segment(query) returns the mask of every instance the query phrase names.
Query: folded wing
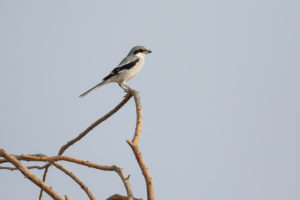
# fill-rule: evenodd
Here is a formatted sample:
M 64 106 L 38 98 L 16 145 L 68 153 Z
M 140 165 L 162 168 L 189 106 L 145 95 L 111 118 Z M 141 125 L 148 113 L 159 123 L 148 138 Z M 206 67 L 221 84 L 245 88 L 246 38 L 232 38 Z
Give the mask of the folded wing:
M 139 58 L 134 58 L 136 59 L 128 60 L 126 61 L 128 62 L 121 62 L 121 64 L 112 71 L 111 72 L 108 76 L 107 76 L 102 80 L 104 81 L 114 76 L 119 74 L 124 70 L 128 70 L 135 66 L 139 61 Z

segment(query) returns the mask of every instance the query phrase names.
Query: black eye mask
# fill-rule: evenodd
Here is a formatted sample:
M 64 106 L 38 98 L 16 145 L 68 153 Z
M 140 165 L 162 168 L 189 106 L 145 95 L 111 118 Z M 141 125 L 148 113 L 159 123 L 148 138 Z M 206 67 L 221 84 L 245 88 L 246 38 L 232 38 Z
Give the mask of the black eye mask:
M 133 52 L 136 56 L 136 54 L 144 52 L 146 50 L 140 49 L 136 50 Z

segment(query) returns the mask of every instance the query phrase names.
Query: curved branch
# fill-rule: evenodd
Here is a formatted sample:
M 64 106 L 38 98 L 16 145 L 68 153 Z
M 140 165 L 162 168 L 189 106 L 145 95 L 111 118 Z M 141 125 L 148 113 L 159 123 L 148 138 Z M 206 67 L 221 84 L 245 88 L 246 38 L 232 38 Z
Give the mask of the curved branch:
M 27 167 L 20 162 L 13 156 L 8 153 L 2 149 L 0 147 L 0 156 L 4 157 L 7 161 L 14 165 L 15 167 L 19 169 L 19 170 L 25 177 L 29 179 L 35 184 L 39 187 L 46 191 L 53 199 L 58 200 L 65 200 L 60 196 L 48 185 L 39 179 L 36 175 L 29 171 Z
M 131 186 L 129 180 L 130 176 L 130 174 L 127 178 L 122 168 L 120 168 L 116 167 L 115 171 L 117 172 L 120 177 L 121 178 L 126 190 L 127 194 L 128 200 L 133 200 L 133 194 Z
M 150 200 L 154 200 L 154 196 L 153 187 L 152 178 L 149 171 L 143 158 L 140 149 L 139 151 L 139 146 L 131 141 L 130 140 L 126 140 L 127 143 L 129 144 L 133 151 L 137 161 L 139 165 L 145 180 L 147 188 L 147 199 Z
M 132 95 L 129 93 L 127 93 L 123 100 L 113 109 L 105 115 L 96 121 L 92 124 L 85 130 L 75 138 L 69 141 L 64 145 L 61 147 L 58 153 L 58 155 L 62 155 L 67 149 L 68 148 L 72 145 L 78 141 L 82 138 L 94 128 L 101 123 L 107 119 L 115 113 L 125 104 L 126 104 L 129 99 L 130 99 Z
M 21 154 L 23 155 L 19 155 L 13 156 L 18 160 L 31 161 L 50 162 L 61 161 L 65 161 L 75 163 L 97 169 L 108 171 L 114 171 L 115 167 L 116 166 L 112 165 L 110 166 L 97 164 L 89 161 L 82 160 L 68 156 L 64 155 L 61 155 L 49 157 L 40 157 L 29 155 L 25 155 Z
M 135 102 L 136 106 L 136 113 L 137 117 L 136 122 L 136 127 L 134 136 L 132 140 L 132 142 L 136 144 L 136 145 L 138 144 L 141 133 L 142 127 L 142 109 L 140 97 L 137 91 L 136 91 L 132 89 L 130 91 L 131 93 L 134 97 Z
M 132 149 L 133 152 L 139 165 L 145 180 L 147 188 L 147 199 L 150 200 L 154 200 L 153 184 L 151 176 L 149 171 L 143 158 L 140 150 L 138 144 L 141 133 L 142 123 L 142 109 L 140 97 L 138 92 L 130 88 L 129 87 L 129 91 L 134 97 L 134 101 L 135 99 L 137 117 L 136 128 L 134 136 L 132 140 L 133 141 L 127 140 L 126 141 Z

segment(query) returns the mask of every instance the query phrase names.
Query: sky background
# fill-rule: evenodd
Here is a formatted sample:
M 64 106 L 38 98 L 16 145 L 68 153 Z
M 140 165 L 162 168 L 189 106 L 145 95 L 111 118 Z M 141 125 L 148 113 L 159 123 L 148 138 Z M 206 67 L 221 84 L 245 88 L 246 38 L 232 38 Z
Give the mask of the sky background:
M 156 200 L 171 199 L 234 200 L 300 200 L 300 105 L 300 55 L 300 26 L 299 1 L 295 0 L 216 0 L 154 1 L 134 0 L 92 1 L 64 0 L 40 1 L 36 0 L 18 1 L 0 0 L 0 123 L 0 147 L 13 154 L 32 153 L 56 154 L 61 146 L 76 136 L 93 122 L 106 113 L 122 100 L 124 93 L 116 84 L 106 85 L 81 99 L 79 95 L 102 80 L 123 58 L 134 45 L 143 45 L 154 52 L 146 57 L 144 69 L 127 84 L 140 92 L 143 108 L 143 125 L 140 147 L 153 179 Z M 130 148 L 125 141 L 133 136 L 135 125 L 135 108 L 132 98 L 119 112 L 89 133 L 86 137 L 67 150 L 64 154 L 106 165 L 114 164 L 123 167 L 126 174 L 130 174 L 134 195 L 146 199 L 146 189 L 144 180 Z M 62 162 L 63 166 L 67 167 L 82 179 L 98 199 L 104 199 L 115 193 L 126 194 L 121 181 L 117 175 L 111 172 L 104 172 Z M 17 171 L 2 171 L 0 175 L 1 199 L 38 199 L 39 189 Z M 86 194 L 68 177 L 51 167 L 47 182 L 61 195 L 68 194 L 71 200 L 87 199 Z M 33 170 L 40 178 L 41 171 Z M 44 200 L 51 199 L 46 193 Z

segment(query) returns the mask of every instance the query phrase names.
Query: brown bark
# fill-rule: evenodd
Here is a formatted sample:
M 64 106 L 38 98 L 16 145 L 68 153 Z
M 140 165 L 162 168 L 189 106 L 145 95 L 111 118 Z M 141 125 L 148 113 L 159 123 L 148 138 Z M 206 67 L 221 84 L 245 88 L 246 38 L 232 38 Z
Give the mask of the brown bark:
M 136 127 L 134 136 L 132 140 L 126 140 L 126 141 L 130 146 L 134 154 L 139 165 L 145 180 L 147 189 L 147 199 L 150 200 L 154 200 L 154 195 L 152 178 L 140 151 L 138 144 L 141 133 L 142 125 L 142 109 L 140 97 L 138 92 L 130 88 L 129 92 L 131 93 L 134 98 L 136 106 L 136 113 L 137 117 L 136 122 Z
M 61 147 L 58 153 L 58 155 L 62 155 L 70 146 L 77 142 L 86 135 L 93 129 L 98 125 L 107 119 L 115 113 L 124 105 L 125 105 L 132 96 L 130 93 L 127 93 L 123 100 L 113 109 L 105 115 L 96 121 L 86 129 L 75 138 L 69 141 L 64 145 Z M 50 167 L 52 163 L 50 163 L 45 166 L 45 170 L 43 176 L 43 182 L 45 182 L 49 168 Z M 41 189 L 40 192 L 39 196 L 39 200 L 43 199 L 42 198 L 43 189 Z
M 59 161 L 66 161 L 75 163 L 96 169 L 117 172 L 123 183 L 127 193 L 127 196 L 123 196 L 118 194 L 113 195 L 108 198 L 110 200 L 116 200 L 120 199 L 125 200 L 142 200 L 133 197 L 133 194 L 131 186 L 129 182 L 129 175 L 127 178 L 122 168 L 113 165 L 109 166 L 105 165 L 101 165 L 91 162 L 82 160 L 68 156 L 62 155 L 69 147 L 77 142 L 86 135 L 94 128 L 102 122 L 107 119 L 120 109 L 133 96 L 135 101 L 137 118 L 135 132 L 132 140 L 125 140 L 130 146 L 134 154 L 139 165 L 145 180 L 147 189 L 147 200 L 154 200 L 154 196 L 152 178 L 140 151 L 138 144 L 141 135 L 142 123 L 142 108 L 139 93 L 131 88 L 129 88 L 125 97 L 115 108 L 92 124 L 84 131 L 75 138 L 71 140 L 61 147 L 57 156 L 48 157 L 42 154 L 26 155 L 17 155 L 13 156 L 0 149 L 0 156 L 4 157 L 5 159 L 0 160 L 0 164 L 5 162 L 9 162 L 16 166 L 16 168 L 6 167 L 0 167 L 0 169 L 19 170 L 25 175 L 29 174 L 28 178 L 41 188 L 39 199 L 41 199 L 43 190 L 45 190 L 52 198 L 61 200 L 63 198 L 55 194 L 54 190 L 45 183 L 46 178 L 49 167 L 53 164 L 56 167 L 72 178 L 86 193 L 91 200 L 95 200 L 95 198 L 89 190 L 80 179 L 71 172 L 56 162 Z M 33 169 L 45 169 L 43 177 L 43 181 L 40 180 L 33 174 L 20 162 L 18 160 L 47 162 L 47 164 L 43 166 L 29 166 Z M 65 195 L 65 200 L 69 199 L 67 195 Z
M 14 165 L 24 176 L 30 180 L 35 184 L 41 188 L 46 191 L 46 193 L 50 195 L 53 199 L 58 200 L 65 200 L 60 196 L 48 185 L 39 179 L 36 175 L 29 171 L 27 167 L 20 162 L 13 156 L 8 153 L 2 149 L 0 147 L 0 156 L 4 157 L 7 161 Z
M 96 199 L 87 186 L 76 176 L 70 171 L 65 168 L 61 165 L 56 162 L 54 162 L 53 165 L 62 171 L 67 175 L 73 179 L 85 192 L 89 198 L 91 200 L 96 200 Z M 68 197 L 66 196 L 65 198 L 67 199 Z

